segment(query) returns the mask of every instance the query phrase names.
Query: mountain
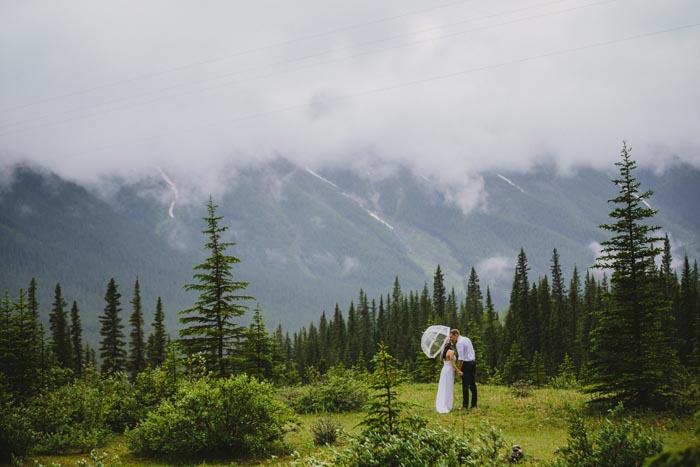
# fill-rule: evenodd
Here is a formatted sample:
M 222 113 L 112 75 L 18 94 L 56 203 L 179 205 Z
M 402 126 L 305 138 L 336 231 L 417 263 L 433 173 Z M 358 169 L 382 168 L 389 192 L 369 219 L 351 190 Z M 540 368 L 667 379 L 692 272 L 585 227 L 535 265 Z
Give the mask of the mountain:
M 539 167 L 527 173 L 482 173 L 484 197 L 478 207 L 466 215 L 434 182 L 402 170 L 376 181 L 348 170 L 328 170 L 318 173 L 280 159 L 268 164 L 240 171 L 233 177 L 225 194 L 214 200 L 228 230 L 226 240 L 237 243 L 228 252 L 242 260 L 234 269 L 234 279 L 251 282 L 248 291 L 257 298 L 269 326 L 280 324 L 289 332 L 318 319 L 322 311 L 332 313 L 337 302 L 344 312 L 362 288 L 372 300 L 390 292 L 397 275 L 404 292 L 430 287 L 438 263 L 445 273 L 446 282 L 461 298 L 470 269 L 476 267 L 484 294 L 488 285 L 499 310 L 507 306 L 516 256 L 523 247 L 529 260 L 531 282 L 549 272 L 552 249 L 557 248 L 567 281 L 576 265 L 582 275 L 595 261 L 595 244 L 608 237 L 597 225 L 607 222 L 611 206 L 606 202 L 618 192 L 611 182 L 614 174 L 584 168 L 565 176 L 550 167 Z M 146 320 L 150 324 L 158 295 L 162 297 L 171 331 L 177 327 L 177 311 L 192 306 L 196 298 L 181 287 L 192 280 L 193 267 L 205 258 L 203 228 L 207 200 L 178 198 L 173 207 L 173 182 L 157 174 L 134 182 L 112 179 L 109 191 L 83 187 L 37 167 L 17 166 L 10 183 L 0 188 L 0 287 L 14 296 L 35 276 L 39 283 L 41 314 L 49 315 L 55 283 L 60 282 L 68 304 L 78 301 L 87 336 L 96 336 L 107 283 L 112 276 L 120 286 L 124 322 L 128 317 L 134 281 L 139 277 Z M 678 165 L 661 174 L 641 169 L 637 175 L 643 188 L 656 191 L 649 203 L 659 212 L 655 219 L 671 237 L 674 257 L 679 264 L 687 253 L 691 261 L 700 256 L 700 170 Z

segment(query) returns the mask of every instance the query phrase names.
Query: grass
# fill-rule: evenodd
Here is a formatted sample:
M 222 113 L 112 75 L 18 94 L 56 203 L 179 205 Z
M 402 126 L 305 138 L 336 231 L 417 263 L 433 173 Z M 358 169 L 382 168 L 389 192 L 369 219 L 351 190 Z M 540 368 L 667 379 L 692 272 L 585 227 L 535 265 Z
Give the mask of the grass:
M 411 411 L 427 419 L 432 426 L 439 426 L 461 435 L 484 420 L 500 429 L 508 448 L 518 443 L 524 451 L 527 465 L 537 458 L 542 460 L 541 464 L 554 459 L 556 449 L 566 444 L 567 432 L 567 415 L 570 409 L 583 408 L 589 397 L 574 390 L 533 389 L 527 397 L 520 397 L 508 387 L 479 385 L 479 411 L 454 410 L 448 414 L 436 414 L 434 407 L 434 399 L 437 388 L 436 384 L 413 383 L 399 387 L 400 400 L 413 404 Z M 205 463 L 182 465 L 233 466 L 273 466 L 283 464 L 292 460 L 290 453 L 296 451 L 302 456 L 313 455 L 320 458 L 329 458 L 332 453 L 331 448 L 314 446 L 311 428 L 321 415 L 300 415 L 298 429 L 284 437 L 288 452 L 279 452 L 275 457 L 253 460 L 210 460 Z M 689 413 L 687 417 L 663 413 L 645 412 L 635 414 L 633 418 L 643 426 L 653 429 L 663 439 L 665 449 L 680 449 L 695 444 L 700 444 L 700 435 L 696 434 L 697 420 Z M 108 452 L 110 460 L 114 454 L 120 457 L 122 466 L 162 467 L 176 465 L 136 458 L 129 452 L 125 437 L 116 435 L 100 451 Z M 68 467 L 75 466 L 79 459 L 89 459 L 88 454 L 64 456 L 40 456 L 26 461 L 25 466 L 32 466 L 35 458 L 46 467 L 53 463 Z M 361 430 L 360 424 L 364 417 L 363 411 L 332 415 L 342 426 L 347 435 L 351 436 Z M 588 412 L 586 416 L 587 423 L 593 430 L 602 424 L 605 414 L 597 414 Z M 455 385 L 455 408 L 461 400 L 459 391 L 460 385 Z M 340 450 L 347 442 L 347 437 L 342 437 L 335 448 Z

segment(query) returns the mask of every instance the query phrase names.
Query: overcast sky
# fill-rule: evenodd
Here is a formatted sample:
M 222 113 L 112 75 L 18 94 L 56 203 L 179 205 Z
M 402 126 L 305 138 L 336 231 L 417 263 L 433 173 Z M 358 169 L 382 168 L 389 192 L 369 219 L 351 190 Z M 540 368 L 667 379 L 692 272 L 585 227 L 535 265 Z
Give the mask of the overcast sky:
M 92 180 L 115 171 L 124 175 L 151 173 L 159 167 L 177 181 L 190 176 L 214 181 L 239 164 L 282 156 L 314 169 L 339 163 L 378 176 L 400 163 L 428 178 L 444 183 L 457 196 L 469 197 L 479 186 L 477 174 L 482 169 L 527 169 L 537 163 L 554 162 L 564 170 L 580 165 L 611 168 L 625 139 L 633 148 L 633 157 L 642 164 L 681 159 L 700 166 L 700 3 L 696 0 L 569 0 L 491 1 L 419 0 L 177 1 L 0 1 L 0 164 L 29 158 L 73 180 Z

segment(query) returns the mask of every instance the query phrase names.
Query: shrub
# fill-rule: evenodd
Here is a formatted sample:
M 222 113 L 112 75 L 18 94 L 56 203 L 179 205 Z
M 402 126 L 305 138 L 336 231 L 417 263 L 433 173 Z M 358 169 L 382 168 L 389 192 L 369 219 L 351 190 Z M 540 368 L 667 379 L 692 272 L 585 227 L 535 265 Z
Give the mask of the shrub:
M 27 411 L 19 405 L 15 405 L 13 398 L 8 392 L 0 389 L 0 425 L 0 464 L 9 463 L 15 458 L 22 458 L 28 454 L 34 442 L 33 432 Z
M 619 404 L 616 409 L 610 410 L 610 416 L 605 419 L 602 428 L 591 437 L 580 412 L 575 412 L 570 416 L 568 439 L 568 444 L 559 450 L 560 457 L 553 465 L 559 467 L 614 467 L 639 466 L 646 458 L 654 455 L 661 451 L 662 444 L 658 437 L 650 430 L 643 430 L 639 424 L 628 419 L 618 420 L 623 407 Z
M 505 458 L 505 446 L 499 431 L 491 425 L 484 423 L 470 432 L 471 440 L 456 435 L 442 428 L 433 429 L 423 428 L 415 430 L 400 429 L 388 436 L 384 433 L 368 432 L 352 441 L 349 447 L 338 454 L 332 464 L 345 467 L 400 466 L 410 467 L 437 466 L 493 467 L 503 465 Z
M 158 457 L 203 457 L 221 455 L 239 455 L 264 453 L 283 437 L 286 424 L 292 420 L 285 407 L 270 396 L 275 392 L 270 384 L 242 375 L 219 380 L 204 378 L 182 386 L 171 400 L 166 399 L 132 430 L 127 433 L 131 449 L 138 453 Z
M 135 390 L 126 373 L 120 372 L 99 380 L 99 386 L 102 393 L 107 410 L 106 419 L 108 425 L 113 432 L 118 433 L 123 433 L 126 428 L 135 426 L 139 419 L 145 415 L 145 407 L 141 406 L 137 400 Z
M 177 384 L 164 368 L 160 367 L 154 369 L 148 368 L 138 374 L 134 383 L 135 398 L 138 402 L 138 406 L 144 411 L 144 415 L 149 411 L 156 408 L 164 400 L 173 397 L 177 390 Z M 139 419 L 143 418 L 142 415 Z
M 35 449 L 40 453 L 50 453 L 70 451 L 87 451 L 102 444 L 111 431 L 107 423 L 107 414 L 109 410 L 108 402 L 99 388 L 94 385 L 94 381 L 90 379 L 81 379 L 49 392 L 31 401 L 30 410 L 34 428 L 38 433 L 38 442 Z
M 311 429 L 312 434 L 315 445 L 320 446 L 333 444 L 337 441 L 338 437 L 342 431 L 342 424 L 332 419 L 323 417 L 318 419 Z
M 529 382 L 524 380 L 518 380 L 513 383 L 510 388 L 513 396 L 520 398 L 525 398 L 531 396 L 532 389 Z
M 287 400 L 290 406 L 298 413 L 315 413 L 332 412 L 339 413 L 360 410 L 366 401 L 368 394 L 368 387 L 365 381 L 355 371 L 334 368 L 324 375 L 317 378 L 310 384 L 287 391 Z

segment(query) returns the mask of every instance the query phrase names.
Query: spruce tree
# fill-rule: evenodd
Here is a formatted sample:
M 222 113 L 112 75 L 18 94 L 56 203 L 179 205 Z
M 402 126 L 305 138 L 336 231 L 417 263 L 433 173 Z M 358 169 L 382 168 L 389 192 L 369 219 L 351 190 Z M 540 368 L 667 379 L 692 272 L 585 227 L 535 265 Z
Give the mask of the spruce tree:
M 653 234 L 660 228 L 648 223 L 656 213 L 646 202 L 654 192 L 639 192 L 640 183 L 632 175 L 637 163 L 631 158 L 627 145 L 623 144 L 620 161 L 615 164 L 619 169 L 619 177 L 612 181 L 619 189 L 618 196 L 609 201 L 616 205 L 610 213 L 613 222 L 599 226 L 612 234 L 611 239 L 601 242 L 602 250 L 595 267 L 612 270 L 610 307 L 599 312 L 597 318 L 597 326 L 593 333 L 591 379 L 589 390 L 604 399 L 623 401 L 626 405 L 647 406 L 663 406 L 673 397 L 678 365 L 677 355 L 667 331 L 671 328 L 671 303 L 664 299 L 662 285 L 656 273 L 654 260 L 661 250 L 656 243 L 664 240 Z
M 567 301 L 566 299 L 567 293 L 565 287 L 564 279 L 559 260 L 559 254 L 555 247 L 551 261 L 551 285 L 552 305 L 549 323 L 546 324 L 546 338 L 549 342 L 550 350 L 548 357 L 550 371 L 554 372 L 562 360 L 567 350 L 565 336 L 566 323 L 568 319 Z
M 501 350 L 500 346 L 502 330 L 498 315 L 496 311 L 491 297 L 490 288 L 487 286 L 486 297 L 486 308 L 484 330 L 484 347 L 483 358 L 479 361 L 484 361 L 489 369 L 489 375 L 496 368 L 501 359 Z
M 434 274 L 433 287 L 433 299 L 432 301 L 436 318 L 440 322 L 445 316 L 447 295 L 446 297 L 446 289 L 444 283 L 444 276 L 439 264 Z
M 148 361 L 153 368 L 163 365 L 166 356 L 168 339 L 164 322 L 164 312 L 161 297 L 158 297 L 152 327 L 152 333 L 149 337 L 148 344 Z
M 78 306 L 76 301 L 73 301 L 70 313 L 71 322 L 70 327 L 71 344 L 73 357 L 73 368 L 76 374 L 79 378 L 82 374 L 83 364 L 82 333 L 82 328 Z
M 460 324 L 463 328 L 471 319 L 479 326 L 481 326 L 483 315 L 483 296 L 481 290 L 477 273 L 474 267 L 472 267 L 470 273 L 467 283 L 464 311 L 465 315 L 461 320 Z
M 231 373 L 238 346 L 245 333 L 245 329 L 234 321 L 247 312 L 248 306 L 244 303 L 255 298 L 241 294 L 248 287 L 248 282 L 234 280 L 232 271 L 233 265 L 240 262 L 239 258 L 226 254 L 226 250 L 236 243 L 223 241 L 222 236 L 229 228 L 219 224 L 223 217 L 216 214 L 217 207 L 210 196 L 207 208 L 208 216 L 203 219 L 208 226 L 202 233 L 208 237 L 205 247 L 211 254 L 204 262 L 194 267 L 196 272 L 193 276 L 196 282 L 184 286 L 185 290 L 200 292 L 194 307 L 180 311 L 180 321 L 184 326 L 180 331 L 180 338 L 186 352 L 190 355 L 201 353 L 206 359 L 207 369 L 218 372 L 221 377 Z
M 146 365 L 146 347 L 144 333 L 144 322 L 139 281 L 136 277 L 133 295 L 131 302 L 132 310 L 129 320 L 131 328 L 129 346 L 129 356 L 128 367 L 132 379 L 135 379 L 137 375 L 145 369 Z
M 100 343 L 100 357 L 102 360 L 101 369 L 102 373 L 111 374 L 125 370 L 126 362 L 125 337 L 123 333 L 123 326 L 120 314 L 121 313 L 120 302 L 121 295 L 118 291 L 118 286 L 114 278 L 110 278 L 105 296 L 106 304 L 104 310 L 104 314 L 99 317 L 101 325 L 100 334 L 102 339 Z
M 51 336 L 51 349 L 59 365 L 64 368 L 73 369 L 73 353 L 68 318 L 67 302 L 63 299 L 60 284 L 56 284 L 55 289 L 54 299 L 49 317 Z
M 504 340 L 504 348 L 512 349 L 513 344 L 518 344 L 518 348 L 521 353 L 526 356 L 531 355 L 534 350 L 527 347 L 529 343 L 526 337 L 531 323 L 529 310 L 530 298 L 530 286 L 528 278 L 528 274 L 529 268 L 525 251 L 521 248 L 517 260 L 510 299 L 509 309 L 505 319 Z
M 27 292 L 27 296 L 28 306 L 29 310 L 33 317 L 36 322 L 39 322 L 39 304 L 37 296 L 37 283 L 36 279 L 32 276 Z
M 273 370 L 273 356 L 273 340 L 267 332 L 263 318 L 261 309 L 258 303 L 253 314 L 252 321 L 247 331 L 245 342 L 243 346 L 244 366 L 245 371 L 248 375 L 257 377 L 259 379 L 273 379 L 274 375 Z
M 575 264 L 570 283 L 567 300 L 568 310 L 568 316 L 569 322 L 567 323 L 566 336 L 566 353 L 573 357 L 575 367 L 580 368 L 582 360 L 582 348 L 586 343 L 577 341 L 578 331 L 581 325 L 581 319 L 583 303 L 580 278 L 576 265 Z

